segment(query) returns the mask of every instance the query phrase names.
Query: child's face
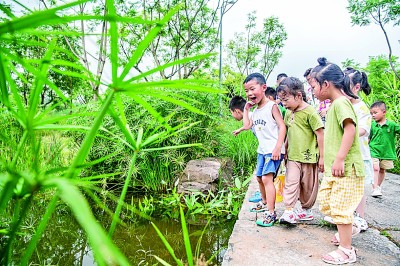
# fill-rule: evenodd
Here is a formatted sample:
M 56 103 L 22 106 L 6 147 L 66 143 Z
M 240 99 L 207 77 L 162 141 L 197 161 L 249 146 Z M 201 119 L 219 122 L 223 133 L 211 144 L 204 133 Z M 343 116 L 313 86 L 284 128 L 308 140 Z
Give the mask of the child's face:
M 301 95 L 293 96 L 294 95 L 287 93 L 281 92 L 278 94 L 281 102 L 285 108 L 293 111 L 297 109 L 298 107 L 302 102 L 302 97 Z
M 236 119 L 237 121 L 241 121 L 243 118 L 243 112 L 241 110 L 237 109 L 233 110 L 234 111 L 230 110 L 232 117 Z
M 327 81 L 325 81 L 321 84 L 314 78 L 313 78 L 309 81 L 311 82 L 310 84 L 313 90 L 313 93 L 316 98 L 320 101 L 324 101 L 324 100 L 328 99 L 326 91 L 329 84 Z
M 259 104 L 265 97 L 266 84 L 261 85 L 254 79 L 253 79 L 244 84 L 244 87 L 246 95 L 248 99 L 249 100 L 255 104 Z
M 375 107 L 370 109 L 370 113 L 372 117 L 376 122 L 380 122 L 381 121 L 385 118 L 386 110 L 382 110 L 382 109 L 378 107 Z

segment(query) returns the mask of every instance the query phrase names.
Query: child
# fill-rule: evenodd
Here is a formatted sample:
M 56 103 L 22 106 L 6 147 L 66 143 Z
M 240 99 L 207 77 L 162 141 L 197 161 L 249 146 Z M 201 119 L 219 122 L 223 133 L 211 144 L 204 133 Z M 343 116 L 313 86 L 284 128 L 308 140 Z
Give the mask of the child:
M 269 99 L 265 96 L 266 84 L 265 77 L 259 73 L 253 73 L 248 76 L 243 83 L 247 97 L 250 101 L 246 103 L 244 110 L 243 123 L 245 129 L 253 128 L 259 143 L 257 151 L 258 155 L 256 171 L 257 180 L 259 184 L 262 197 L 266 199 L 266 207 L 264 201 L 261 205 L 261 209 L 268 209 L 264 214 L 264 218 L 256 221 L 257 225 L 264 226 L 271 226 L 276 222 L 275 201 L 276 193 L 273 181 L 275 174 L 279 168 L 281 160 L 283 159 L 284 149 L 283 143 L 286 135 L 286 128 L 281 114 L 275 102 Z M 256 106 L 250 119 L 247 114 L 252 106 Z M 260 209 L 257 205 L 256 211 Z
M 373 184 L 373 165 L 368 142 L 368 137 L 370 133 L 371 123 L 372 119 L 367 106 L 360 98 L 356 99 L 349 97 L 358 119 L 359 138 L 360 148 L 365 168 L 365 185 L 369 185 Z M 369 95 L 371 91 L 367 76 L 365 72 L 361 72 L 349 67 L 344 70 L 345 77 L 344 82 L 345 86 L 349 88 L 354 95 L 358 95 L 360 91 L 363 91 L 365 95 Z M 368 224 L 364 218 L 365 212 L 366 198 L 364 193 L 363 197 L 356 210 L 355 222 L 359 224 L 362 231 L 367 230 Z
M 284 120 L 287 130 L 287 138 L 285 144 L 287 151 L 287 157 L 285 181 L 283 200 L 286 209 L 278 221 L 283 224 L 295 224 L 297 219 L 298 221 L 312 220 L 313 216 L 311 210 L 316 200 L 318 191 L 318 168 L 323 173 L 323 124 L 320 117 L 314 108 L 305 101 L 305 93 L 303 84 L 298 78 L 292 77 L 286 77 L 280 84 L 277 90 L 280 99 L 284 106 L 288 110 Z M 301 205 L 301 209 L 295 212 L 293 209 L 299 198 Z
M 276 84 L 277 87 L 280 85 L 281 81 L 287 77 L 289 76 L 285 73 L 281 73 L 277 75 Z
M 239 96 L 233 96 L 231 100 L 230 99 L 229 107 L 232 117 L 236 119 L 237 121 L 241 121 L 243 118 L 243 114 L 244 106 L 246 105 L 246 101 L 243 97 Z M 245 129 L 242 127 L 232 132 L 232 134 L 236 136 L 237 135 L 242 131 Z M 248 114 L 251 115 L 251 112 Z
M 243 112 L 246 101 L 243 97 L 239 96 L 233 96 L 230 101 L 229 106 L 230 111 L 232 116 L 233 117 L 238 121 L 242 121 L 243 117 Z M 260 191 L 256 191 L 253 195 L 253 196 L 249 198 L 249 201 L 252 202 L 256 203 L 260 201 L 266 202 L 266 198 L 262 199 Z M 236 136 L 242 131 L 245 129 L 242 127 L 238 129 L 233 131 L 232 134 Z M 249 117 L 251 117 L 252 113 L 253 112 L 249 112 Z
M 280 101 L 277 97 L 277 93 L 275 89 L 271 87 L 267 87 L 267 88 L 265 92 L 266 97 L 271 100 L 276 102 L 277 103 L 280 110 L 283 118 L 285 117 L 286 109 L 280 103 L 279 105 Z
M 386 106 L 384 102 L 379 101 L 372 104 L 370 110 L 373 119 L 370 136 L 369 137 L 370 141 L 369 143 L 374 169 L 374 176 L 373 191 L 371 196 L 376 197 L 381 197 L 382 195 L 381 186 L 384 179 L 386 170 L 394 168 L 393 161 L 397 159 L 396 153 L 395 136 L 400 133 L 400 126 L 394 122 L 386 119 Z
M 339 265 L 340 264 L 352 263 L 356 261 L 356 255 L 355 250 L 352 246 L 353 221 L 354 217 L 353 213 L 363 196 L 365 171 L 358 140 L 357 118 L 351 103 L 344 95 L 343 90 L 351 97 L 358 98 L 350 91 L 345 91 L 348 89 L 344 85 L 344 74 L 336 64 L 328 63 L 325 58 L 318 58 L 319 65 L 314 68 L 311 73 L 312 77 L 311 83 L 316 97 L 321 101 L 330 100 L 331 104 L 326 119 L 324 134 L 324 176 L 320 186 L 319 196 L 320 202 L 320 211 L 326 215 L 331 216 L 337 227 L 339 233 L 334 236 L 339 243 L 338 249 L 324 256 L 322 260 L 327 263 Z
M 306 100 L 309 104 L 315 108 L 318 106 L 319 106 L 319 102 L 314 96 L 310 83 L 311 77 L 310 73 L 311 73 L 312 68 L 308 68 L 303 75 L 304 79 L 305 77 L 309 86 L 306 92 Z

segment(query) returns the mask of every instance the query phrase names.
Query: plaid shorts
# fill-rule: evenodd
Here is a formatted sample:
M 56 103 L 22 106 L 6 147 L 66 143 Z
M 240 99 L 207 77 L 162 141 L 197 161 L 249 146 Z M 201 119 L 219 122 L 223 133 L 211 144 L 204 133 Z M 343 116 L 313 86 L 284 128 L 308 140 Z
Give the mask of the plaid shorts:
M 320 186 L 318 197 L 320 203 L 319 206 L 320 211 L 326 215 L 331 217 L 336 224 L 353 224 L 354 212 L 363 197 L 364 191 L 365 177 L 357 177 L 354 168 L 351 176 L 341 177 L 333 177 L 335 176 L 326 177 L 325 175 Z

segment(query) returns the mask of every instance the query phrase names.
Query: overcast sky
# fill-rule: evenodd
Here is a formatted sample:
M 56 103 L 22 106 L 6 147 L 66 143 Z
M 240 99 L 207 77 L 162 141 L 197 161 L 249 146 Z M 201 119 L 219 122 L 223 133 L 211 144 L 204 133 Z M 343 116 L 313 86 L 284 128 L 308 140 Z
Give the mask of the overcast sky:
M 262 28 L 262 21 L 267 17 L 274 16 L 278 17 L 280 22 L 284 25 L 288 38 L 283 49 L 283 56 L 267 81 L 267 85 L 275 86 L 277 73 L 285 72 L 290 76 L 294 76 L 303 79 L 303 75 L 306 69 L 317 65 L 317 57 L 325 56 L 329 61 L 339 65 L 347 59 L 353 59 L 364 67 L 369 60 L 369 56 L 388 54 L 388 49 L 383 32 L 376 23 L 366 27 L 352 26 L 349 12 L 346 8 L 348 4 L 348 0 L 281 0 L 277 1 L 267 0 L 240 0 L 223 16 L 223 41 L 225 45 L 233 37 L 235 32 L 244 32 L 244 27 L 247 21 L 247 14 L 256 9 L 258 30 Z M 391 24 L 387 29 L 394 55 L 400 56 L 400 26 L 393 28 Z

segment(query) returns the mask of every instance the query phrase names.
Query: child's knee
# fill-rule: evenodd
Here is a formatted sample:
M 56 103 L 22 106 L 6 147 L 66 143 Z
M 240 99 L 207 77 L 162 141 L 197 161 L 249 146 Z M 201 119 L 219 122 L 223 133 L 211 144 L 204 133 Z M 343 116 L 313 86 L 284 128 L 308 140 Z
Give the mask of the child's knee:
M 262 176 L 262 182 L 265 184 L 273 183 L 273 174 L 271 174 L 273 173 Z
M 379 173 L 385 173 L 386 170 L 382 168 L 379 168 Z

